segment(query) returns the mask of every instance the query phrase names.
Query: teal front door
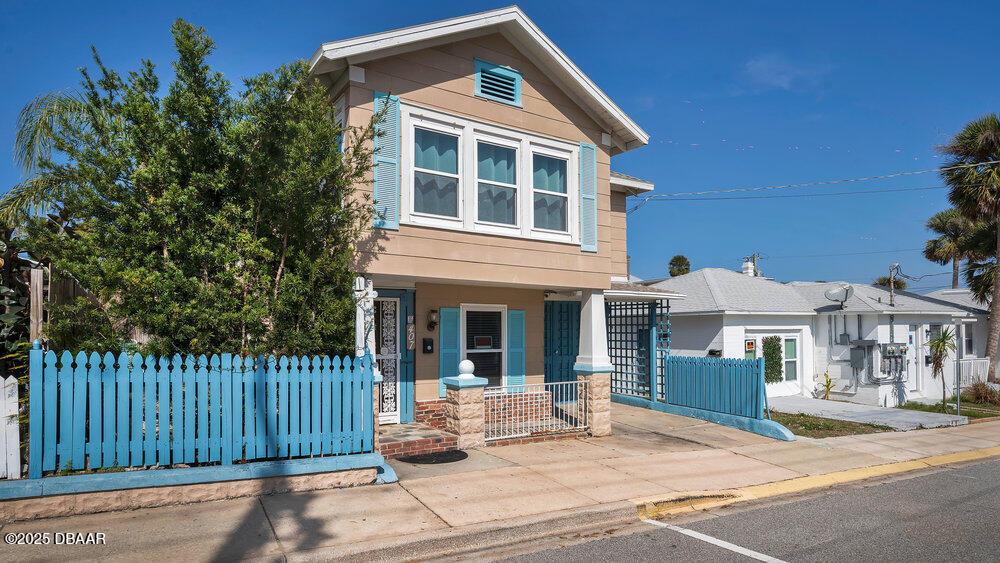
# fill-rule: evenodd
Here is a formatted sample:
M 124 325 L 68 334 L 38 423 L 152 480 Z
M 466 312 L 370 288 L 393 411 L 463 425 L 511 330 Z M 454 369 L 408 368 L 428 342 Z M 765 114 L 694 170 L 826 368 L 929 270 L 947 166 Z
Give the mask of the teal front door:
M 579 350 L 580 302 L 576 301 L 545 301 L 544 308 L 544 379 L 545 383 L 569 381 L 576 381 L 576 376 L 573 367 Z

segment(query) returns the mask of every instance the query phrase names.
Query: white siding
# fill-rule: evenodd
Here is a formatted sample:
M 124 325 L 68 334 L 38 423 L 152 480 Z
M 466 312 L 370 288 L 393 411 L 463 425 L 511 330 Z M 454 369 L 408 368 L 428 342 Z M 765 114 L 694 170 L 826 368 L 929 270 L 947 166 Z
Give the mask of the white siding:
M 723 317 L 720 313 L 716 315 L 699 315 L 695 316 L 677 315 L 671 315 L 670 319 L 671 329 L 671 355 L 705 357 L 710 349 L 723 349 Z

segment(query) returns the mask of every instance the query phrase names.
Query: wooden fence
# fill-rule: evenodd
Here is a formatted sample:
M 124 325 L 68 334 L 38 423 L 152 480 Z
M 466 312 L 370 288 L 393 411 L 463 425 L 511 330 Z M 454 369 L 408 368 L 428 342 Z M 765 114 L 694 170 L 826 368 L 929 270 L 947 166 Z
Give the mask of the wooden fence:
M 269 459 L 283 459 L 373 452 L 374 428 L 373 399 L 373 372 L 370 357 L 243 357 L 231 354 L 161 357 L 121 354 L 45 352 L 37 347 L 30 352 L 29 408 L 29 478 L 38 478 L 48 471 L 159 466 L 182 464 L 228 464 Z
M 665 400 L 667 404 L 745 417 L 761 419 L 765 417 L 765 382 L 763 372 L 763 359 L 739 359 L 702 357 L 666 356 L 664 360 Z
M 0 378 L 0 457 L 0 479 L 20 479 L 21 468 L 20 457 L 20 441 L 18 421 L 18 402 L 19 396 L 17 378 L 10 376 L 5 379 Z

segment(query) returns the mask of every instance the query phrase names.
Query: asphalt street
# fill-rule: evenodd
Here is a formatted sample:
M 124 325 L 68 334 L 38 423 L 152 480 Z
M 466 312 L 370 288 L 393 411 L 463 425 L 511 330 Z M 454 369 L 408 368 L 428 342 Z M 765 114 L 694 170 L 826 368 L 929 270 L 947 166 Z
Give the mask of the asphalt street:
M 692 518 L 644 524 L 647 530 L 542 551 L 512 559 L 523 562 L 573 561 L 730 561 L 777 560 L 793 562 L 830 561 L 995 561 L 1000 560 L 1000 536 L 997 532 L 1000 515 L 1000 460 L 991 460 L 878 483 L 867 483 L 828 490 L 805 497 L 772 501 L 763 505 L 734 507 Z

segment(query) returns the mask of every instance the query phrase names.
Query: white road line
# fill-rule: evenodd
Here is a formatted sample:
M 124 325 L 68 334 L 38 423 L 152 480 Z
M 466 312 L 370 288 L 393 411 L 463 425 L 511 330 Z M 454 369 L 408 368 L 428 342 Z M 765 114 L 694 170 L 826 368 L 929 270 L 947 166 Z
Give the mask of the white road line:
M 744 555 L 753 559 L 770 563 L 785 563 L 784 561 L 716 538 L 699 532 L 668 524 L 659 521 L 648 519 L 642 519 L 646 523 L 671 530 L 700 540 L 717 546 L 730 551 Z

